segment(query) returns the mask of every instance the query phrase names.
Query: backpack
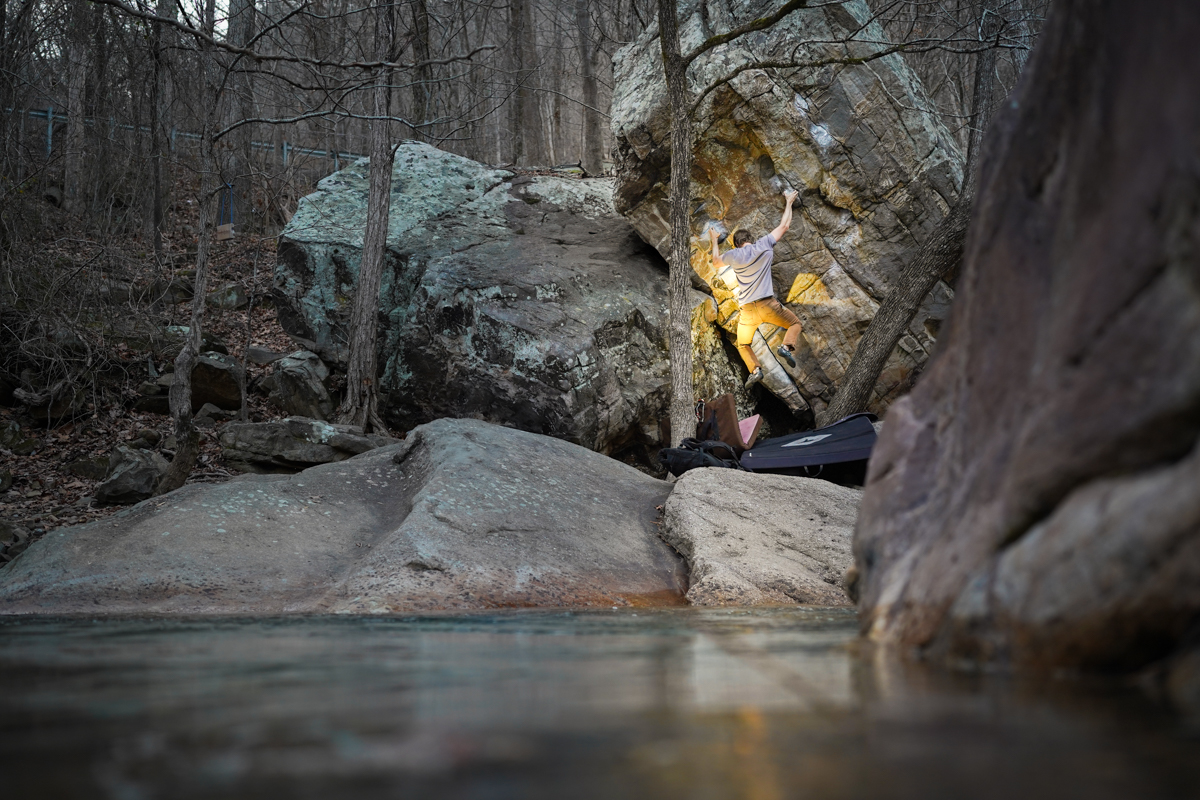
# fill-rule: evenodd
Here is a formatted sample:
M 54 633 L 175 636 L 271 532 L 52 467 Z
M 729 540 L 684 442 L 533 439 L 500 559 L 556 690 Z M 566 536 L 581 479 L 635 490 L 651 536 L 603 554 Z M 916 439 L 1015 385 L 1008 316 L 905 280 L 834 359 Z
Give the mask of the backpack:
M 702 441 L 692 438 L 681 440 L 679 448 L 663 448 L 659 454 L 659 459 L 671 474 L 677 477 L 689 470 L 700 467 L 716 467 L 744 469 L 732 447 L 724 442 L 713 440 Z

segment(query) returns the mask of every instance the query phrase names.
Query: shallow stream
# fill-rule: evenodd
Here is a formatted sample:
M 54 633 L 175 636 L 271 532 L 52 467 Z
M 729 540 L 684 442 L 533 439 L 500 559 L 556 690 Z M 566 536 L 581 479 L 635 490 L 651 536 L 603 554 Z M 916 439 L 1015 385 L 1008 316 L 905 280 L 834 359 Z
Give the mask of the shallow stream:
M 821 798 L 1200 798 L 1200 735 L 1132 688 L 1062 681 L 1033 683 L 905 666 L 858 643 L 852 610 L 806 608 L 783 610 L 535 611 L 400 618 L 169 619 L 95 620 L 0 619 L 0 788 L 5 797 L 224 798 L 430 797 L 435 798 Z

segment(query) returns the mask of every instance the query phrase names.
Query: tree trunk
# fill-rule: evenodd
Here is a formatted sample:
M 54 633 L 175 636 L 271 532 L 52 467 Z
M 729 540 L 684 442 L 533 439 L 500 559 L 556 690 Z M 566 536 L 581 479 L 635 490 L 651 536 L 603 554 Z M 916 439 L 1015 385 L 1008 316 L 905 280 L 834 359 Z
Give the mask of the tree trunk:
M 510 0 L 508 7 L 509 46 L 512 60 L 512 74 L 517 87 L 512 96 L 508 123 L 510 161 L 514 166 L 525 162 L 525 141 L 521 131 L 526 113 L 525 108 L 528 99 L 527 92 L 523 87 L 525 72 L 523 34 L 524 4 L 530 0 Z
M 189 476 L 199 454 L 199 435 L 193 423 L 191 377 L 202 343 L 202 328 L 205 306 L 209 259 L 214 225 L 214 205 L 218 188 L 216 157 L 211 139 L 212 125 L 208 124 L 201 141 L 202 183 L 199 201 L 198 230 L 198 244 L 195 266 L 194 287 L 188 331 L 184 346 L 174 362 L 174 379 L 169 391 L 169 403 L 176 440 L 176 451 L 167 471 L 156 489 L 156 494 L 164 494 L 183 486 Z
M 430 18 L 426 0 L 413 0 L 413 52 L 414 60 L 419 66 L 415 69 L 417 79 L 414 83 L 413 90 L 414 99 L 413 116 L 414 124 L 430 122 L 433 74 L 432 65 L 421 63 L 430 60 L 431 47 L 430 42 Z M 415 138 L 428 142 L 432 131 L 424 126 L 415 130 Z
M 73 213 L 81 213 L 84 204 L 83 189 L 83 176 L 85 137 L 85 119 L 84 99 L 87 77 L 87 27 L 86 7 L 82 2 L 71 6 L 68 35 L 67 56 L 67 128 L 64 158 L 64 180 L 63 193 L 64 207 Z
M 377 332 L 379 296 L 385 259 L 394 153 L 390 140 L 388 121 L 390 90 L 390 70 L 380 70 L 374 93 L 367 216 L 361 261 L 351 314 L 346 395 L 339 411 L 340 422 L 361 426 L 366 433 L 374 429 L 387 432 L 378 412 Z M 381 61 L 390 59 L 394 34 L 390 2 L 383 0 L 377 7 L 377 52 Z
M 201 170 L 201 187 L 198 200 L 198 241 L 189 327 L 184 346 L 174 363 L 175 377 L 169 392 L 169 404 L 176 441 L 176 453 L 155 492 L 160 495 L 181 488 L 188 478 L 199 454 L 199 435 L 193 422 L 191 379 L 192 371 L 202 346 L 202 326 L 205 308 L 209 259 L 215 223 L 214 206 L 219 186 L 219 169 L 213 137 L 216 129 L 219 99 L 215 60 L 210 46 L 201 45 L 198 54 L 198 89 L 204 114 L 200 142 Z M 215 10 L 215 0 L 206 0 L 206 24 L 212 26 Z
M 993 46 L 977 55 L 972 96 L 972 108 L 964 183 L 955 205 L 924 244 L 919 254 L 902 272 L 893 290 L 884 300 L 858 344 L 836 394 L 824 411 L 817 415 L 816 426 L 823 427 L 851 414 L 865 410 L 871 399 L 876 382 L 890 356 L 926 297 L 943 277 L 950 275 L 961 259 L 975 191 L 978 155 L 992 108 L 996 50 Z M 986 39 L 995 36 L 999 20 L 995 12 L 996 0 L 983 0 L 981 35 Z
M 151 138 L 152 159 L 151 170 L 152 196 L 150 200 L 148 227 L 157 265 L 163 264 L 163 241 L 162 237 L 165 220 L 166 192 L 165 165 L 169 157 L 167 139 L 169 133 L 168 110 L 170 104 L 168 76 L 167 49 L 164 39 L 166 32 L 162 23 L 153 23 L 151 43 L 153 67 Z M 161 17 L 174 18 L 174 7 L 170 0 L 158 0 L 156 12 Z
M 513 113 L 510 119 L 510 134 L 513 138 L 514 164 L 524 166 L 539 164 L 545 159 L 539 102 L 534 85 L 537 74 L 537 56 L 536 33 L 533 22 L 533 0 L 511 0 L 509 17 L 511 44 L 514 55 L 514 75 L 516 82 Z
M 581 159 L 582 169 L 589 175 L 600 175 L 603 171 L 603 150 L 600 115 L 595 110 L 598 106 L 598 88 L 594 64 L 590 11 L 588 7 L 588 0 L 576 0 L 576 16 L 579 39 L 579 54 L 581 65 L 583 104 L 583 139 Z
M 250 232 L 253 219 L 252 154 L 253 125 L 244 125 L 232 133 L 230 168 L 228 172 L 227 181 L 232 188 L 232 207 L 227 220 L 218 220 L 218 224 L 232 220 L 238 233 Z M 255 0 L 231 0 L 228 26 L 230 43 L 239 46 L 248 46 L 255 33 L 256 19 Z M 246 73 L 247 62 L 244 58 L 231 77 L 230 83 L 234 96 L 229 106 L 235 119 L 246 119 L 254 116 L 254 106 L 250 77 Z
M 690 177 L 692 158 L 692 131 L 685 71 L 680 52 L 676 0 L 658 0 L 658 13 L 662 57 L 672 121 L 670 185 L 669 190 L 671 241 L 668 292 L 669 327 L 669 350 L 671 381 L 670 419 L 673 443 L 693 435 L 695 428 L 691 325 L 689 304 L 690 276 L 690 238 L 689 215 Z

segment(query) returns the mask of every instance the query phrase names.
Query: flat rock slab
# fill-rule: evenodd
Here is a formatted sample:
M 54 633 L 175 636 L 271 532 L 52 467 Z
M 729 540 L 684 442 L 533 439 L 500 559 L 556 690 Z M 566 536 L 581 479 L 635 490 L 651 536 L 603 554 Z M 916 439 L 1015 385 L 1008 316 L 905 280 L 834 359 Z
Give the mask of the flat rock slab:
M 439 420 L 415 429 L 403 443 L 377 449 L 340 463 L 322 465 L 291 476 L 247 476 L 219 485 L 192 485 L 96 523 L 64 529 L 44 537 L 0 573 L 0 613 L 197 613 L 201 614 L 370 613 L 533 606 L 682 605 L 686 579 L 683 562 L 658 536 L 653 521 L 672 487 L 618 462 L 564 441 L 472 420 Z
M 853 563 L 851 541 L 862 491 L 815 479 L 752 473 L 720 468 L 702 468 L 689 471 L 680 478 L 666 504 L 663 536 L 688 562 L 692 579 L 686 598 L 692 605 L 766 605 L 797 604 L 847 605 L 851 603 L 843 587 L 844 575 Z

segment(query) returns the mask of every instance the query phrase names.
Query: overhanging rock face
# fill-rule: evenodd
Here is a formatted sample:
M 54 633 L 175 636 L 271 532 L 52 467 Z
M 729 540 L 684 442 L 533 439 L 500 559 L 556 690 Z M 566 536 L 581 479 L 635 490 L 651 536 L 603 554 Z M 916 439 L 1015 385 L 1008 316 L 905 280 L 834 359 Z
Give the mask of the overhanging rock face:
M 692 236 L 700 236 L 708 219 L 723 219 L 730 229 L 744 228 L 761 237 L 778 224 L 783 202 L 780 192 L 788 185 L 801 193 L 791 231 L 776 250 L 774 277 L 777 296 L 796 312 L 805 327 L 796 369 L 787 369 L 803 396 L 819 412 L 836 389 L 862 333 L 904 266 L 955 201 L 962 178 L 961 158 L 948 131 L 927 110 L 931 105 L 916 77 L 897 54 L 859 65 L 796 70 L 747 70 L 710 95 L 697 110 L 692 192 Z M 612 118 L 617 156 L 616 208 L 664 255 L 668 252 L 670 123 L 656 26 L 615 56 Z M 794 12 L 771 28 L 714 49 L 694 62 L 688 76 L 693 93 L 752 61 L 815 60 L 846 55 L 843 45 L 804 45 L 843 38 L 871 17 L 865 2 L 857 1 Z M 924 364 L 950 300 L 949 288 L 940 284 L 927 300 L 878 381 L 872 410 L 880 410 L 909 385 L 912 374 Z M 772 12 L 779 4 L 765 0 L 736 0 L 729 4 L 708 3 L 706 15 L 694 11 L 681 20 L 682 49 L 687 51 L 711 35 Z M 731 333 L 736 329 L 737 303 L 715 276 L 706 241 L 695 241 L 691 266 L 720 305 L 716 323 Z M 850 45 L 853 56 L 876 51 L 885 38 L 873 23 L 860 36 L 875 43 Z M 767 325 L 760 329 L 773 349 L 782 343 L 782 331 Z
M 399 147 L 394 168 L 385 274 L 380 299 L 380 362 L 384 365 L 385 419 L 401 430 L 441 417 L 475 417 L 557 437 L 610 453 L 634 441 L 656 442 L 669 391 L 666 333 L 665 265 L 612 208 L 612 180 L 513 175 L 412 141 Z M 343 360 L 352 291 L 358 272 L 366 210 L 368 161 L 363 160 L 321 181 L 318 191 L 305 198 L 282 235 L 275 281 L 280 322 L 289 333 L 307 340 L 331 364 Z

